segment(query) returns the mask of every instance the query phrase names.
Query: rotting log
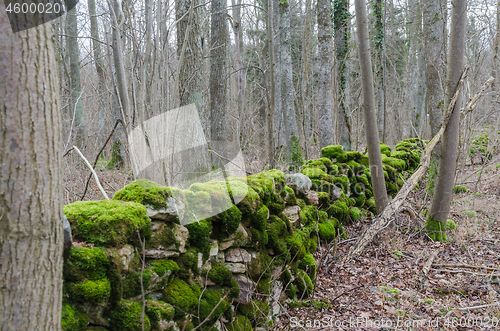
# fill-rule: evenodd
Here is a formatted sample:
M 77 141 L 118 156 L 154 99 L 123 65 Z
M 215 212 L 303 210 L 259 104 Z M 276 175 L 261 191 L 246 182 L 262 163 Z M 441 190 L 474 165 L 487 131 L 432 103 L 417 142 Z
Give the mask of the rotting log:
M 374 238 L 380 231 L 389 226 L 393 215 L 400 210 L 409 193 L 414 189 L 429 168 L 431 159 L 431 155 L 433 150 L 440 140 L 448 123 L 460 91 L 470 67 L 466 67 L 457 86 L 455 93 L 449 104 L 447 111 L 443 120 L 443 124 L 438 132 L 430 141 L 423 152 L 418 168 L 406 182 L 395 197 L 377 218 L 375 222 L 364 230 L 359 239 L 350 249 L 344 260 L 345 264 L 353 259 L 359 256 L 364 249 Z M 490 78 L 484 85 L 478 93 L 471 98 L 462 112 L 462 118 L 473 109 L 473 106 L 487 87 L 494 81 Z

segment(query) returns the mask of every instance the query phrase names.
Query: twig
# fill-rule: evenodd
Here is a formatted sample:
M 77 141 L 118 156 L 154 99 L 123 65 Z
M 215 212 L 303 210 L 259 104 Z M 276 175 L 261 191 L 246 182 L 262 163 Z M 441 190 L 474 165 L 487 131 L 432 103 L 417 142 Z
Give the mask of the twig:
M 479 273 L 463 270 L 457 270 L 439 269 L 435 269 L 433 268 L 432 270 L 441 272 L 456 273 L 463 273 L 475 275 L 480 276 L 496 277 L 500 276 L 500 274 L 489 274 Z
M 455 268 L 460 268 L 479 269 L 485 269 L 495 271 L 499 271 L 500 273 L 500 269 L 491 267 L 483 266 L 479 266 L 464 264 L 457 264 L 437 263 L 433 263 L 433 267 Z
M 442 249 L 440 247 L 433 252 L 425 263 L 422 269 L 424 276 L 428 276 L 427 275 L 431 268 L 431 266 L 433 262 Z
M 345 291 L 339 295 L 334 298 L 330 300 L 330 304 L 334 302 L 335 300 L 344 295 L 358 288 L 363 287 L 366 285 L 361 285 L 356 287 L 355 287 L 346 291 Z
M 479 309 L 495 306 L 500 305 L 500 302 L 496 302 L 496 303 L 489 304 L 477 306 L 468 307 L 460 308 L 455 308 L 461 311 L 465 311 Z
M 76 146 L 72 146 L 64 155 L 65 156 L 69 154 L 72 150 L 76 150 L 77 152 L 91 171 L 93 175 L 97 185 L 106 200 L 110 200 L 100 183 L 100 182 L 96 173 L 88 161 L 83 155 L 80 151 Z

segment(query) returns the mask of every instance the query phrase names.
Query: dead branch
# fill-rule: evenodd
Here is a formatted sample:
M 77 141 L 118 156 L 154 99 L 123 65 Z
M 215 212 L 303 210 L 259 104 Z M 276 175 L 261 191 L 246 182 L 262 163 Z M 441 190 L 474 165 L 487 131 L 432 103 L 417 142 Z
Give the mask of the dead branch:
M 439 253 L 440 253 L 441 249 L 439 248 L 433 252 L 424 264 L 422 271 L 425 277 L 427 275 L 431 268 L 431 266 Z
M 500 273 L 500 269 L 491 267 L 483 266 L 479 266 L 464 264 L 455 264 L 439 263 L 435 263 L 431 266 L 435 267 L 454 268 L 459 268 L 478 269 L 484 269 L 494 271 L 499 271 Z

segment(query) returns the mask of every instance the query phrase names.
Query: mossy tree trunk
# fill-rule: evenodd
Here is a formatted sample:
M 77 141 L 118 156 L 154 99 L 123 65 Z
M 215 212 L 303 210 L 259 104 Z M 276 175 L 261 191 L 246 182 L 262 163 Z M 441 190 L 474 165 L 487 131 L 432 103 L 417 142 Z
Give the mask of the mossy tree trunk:
M 0 17 L 0 158 L 1 162 L 0 177 L 0 330 L 60 330 L 61 322 L 63 247 L 62 197 L 61 163 L 62 143 L 58 72 L 55 54 L 51 22 L 21 32 L 13 33 L 6 14 L 2 13 Z
M 388 199 L 383 170 L 377 125 L 377 120 L 375 106 L 373 80 L 369 43 L 368 22 L 366 6 L 365 0 L 355 0 L 356 19 L 358 32 L 358 44 L 359 56 L 361 67 L 361 75 L 363 99 L 363 103 L 366 131 L 366 136 L 373 192 L 376 205 L 377 213 L 381 213 L 388 203 Z
M 430 237 L 434 240 L 441 241 L 446 240 L 446 222 L 450 209 L 451 200 L 453 195 L 452 189 L 454 185 L 457 161 L 461 100 L 461 96 L 459 95 L 448 124 L 443 134 L 440 161 L 438 175 L 430 212 L 426 225 Z M 449 105 L 451 99 L 454 95 L 463 70 L 466 28 L 467 17 L 466 12 L 467 4 L 466 0 L 452 0 L 451 26 L 451 30 L 448 59 L 447 78 L 445 100 L 445 104 Z

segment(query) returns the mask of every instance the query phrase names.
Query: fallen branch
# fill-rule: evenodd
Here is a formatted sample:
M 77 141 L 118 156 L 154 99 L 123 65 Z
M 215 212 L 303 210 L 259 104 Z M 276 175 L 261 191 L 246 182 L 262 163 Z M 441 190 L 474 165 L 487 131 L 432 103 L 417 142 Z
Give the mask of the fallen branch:
M 450 119 L 453 110 L 468 71 L 469 67 L 466 67 L 457 86 L 456 92 L 451 100 L 446 114 L 443 120 L 443 124 L 438 132 L 427 145 L 421 156 L 420 164 L 417 169 L 403 186 L 394 199 L 390 202 L 372 225 L 363 231 L 358 242 L 351 247 L 344 261 L 349 262 L 354 258 L 360 255 L 364 249 L 382 229 L 386 227 L 391 221 L 392 216 L 398 211 L 399 211 L 409 193 L 413 190 L 430 167 L 431 155 L 434 148 L 440 140 Z
M 427 275 L 431 268 L 431 266 L 439 253 L 440 253 L 441 249 L 439 248 L 433 252 L 424 264 L 422 271 L 425 277 Z
M 457 264 L 435 263 L 431 266 L 435 267 L 454 268 L 459 268 L 478 269 L 483 269 L 495 271 L 499 271 L 500 273 L 500 269 L 496 268 L 483 266 L 479 266 L 464 264 Z
M 477 276 L 497 277 L 499 277 L 500 275 L 498 274 L 487 274 L 469 271 L 463 270 L 458 270 L 440 269 L 431 269 L 438 272 L 455 273 L 460 273 L 471 274 Z
M 496 303 L 489 304 L 477 306 L 468 307 L 460 308 L 455 308 L 461 311 L 465 311 L 479 309 L 495 306 L 496 306 L 500 305 L 500 302 L 496 302 Z
M 72 146 L 64 155 L 65 156 L 70 152 L 73 150 L 77 151 L 77 152 L 91 171 L 93 175 L 97 185 L 99 189 L 107 201 L 109 198 L 101 185 L 97 175 L 96 173 L 88 161 L 81 152 L 76 146 Z

